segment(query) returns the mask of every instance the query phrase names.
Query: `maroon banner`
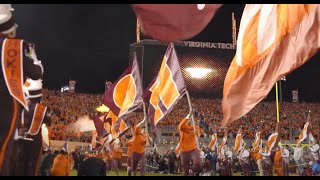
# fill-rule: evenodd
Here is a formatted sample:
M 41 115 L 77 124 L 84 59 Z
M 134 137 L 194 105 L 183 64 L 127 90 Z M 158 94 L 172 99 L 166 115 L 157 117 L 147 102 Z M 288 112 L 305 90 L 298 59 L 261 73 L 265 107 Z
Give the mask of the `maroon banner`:
M 148 113 L 151 120 L 151 124 L 155 126 L 171 111 L 173 107 L 178 101 L 186 92 L 185 84 L 181 70 L 179 64 L 177 55 L 172 42 L 168 47 L 165 55 L 163 59 L 162 64 L 157 77 L 156 76 L 156 80 L 152 81 L 153 83 L 148 90 L 151 92 L 150 98 L 149 102 L 150 102 Z

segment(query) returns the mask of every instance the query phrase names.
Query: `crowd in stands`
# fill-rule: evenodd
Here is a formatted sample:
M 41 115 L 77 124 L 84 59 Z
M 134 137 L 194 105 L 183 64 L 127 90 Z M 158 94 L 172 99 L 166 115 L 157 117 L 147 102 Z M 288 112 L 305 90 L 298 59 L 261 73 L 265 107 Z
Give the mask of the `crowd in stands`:
M 95 109 L 101 104 L 102 94 L 97 94 L 65 93 L 54 91 L 44 90 L 44 95 L 43 102 L 49 107 L 53 122 L 50 131 L 50 138 L 54 140 L 63 140 L 87 142 L 91 142 L 91 133 L 81 133 L 67 130 L 68 125 L 75 122 L 81 117 L 87 115 L 92 119 L 96 114 Z M 319 137 L 320 129 L 319 124 L 320 118 L 320 113 L 319 104 L 313 103 L 296 103 L 284 102 L 280 104 L 280 110 L 281 138 L 285 140 L 291 140 L 297 137 L 302 129 L 307 117 L 307 111 L 311 110 L 313 128 L 315 137 Z M 276 124 L 276 109 L 275 102 L 268 102 L 262 101 L 255 108 L 242 118 L 228 126 L 229 137 L 235 137 L 239 127 L 243 127 L 244 138 L 254 138 L 254 133 L 257 128 L 261 127 L 263 130 L 263 139 L 265 139 L 275 130 Z M 221 107 L 221 99 L 192 99 L 192 103 L 195 113 L 195 120 L 200 126 L 202 137 L 209 137 L 216 130 L 219 137 L 223 136 L 224 130 L 217 128 L 223 117 Z M 182 98 L 173 109 L 171 113 L 159 124 L 162 130 L 173 133 L 173 135 L 178 135 L 177 126 L 182 119 L 186 116 L 189 110 L 188 102 L 186 98 Z M 131 113 L 127 118 L 130 125 L 136 124 L 143 119 L 143 114 L 140 108 L 137 112 Z M 124 140 L 131 135 L 130 128 L 122 139 Z

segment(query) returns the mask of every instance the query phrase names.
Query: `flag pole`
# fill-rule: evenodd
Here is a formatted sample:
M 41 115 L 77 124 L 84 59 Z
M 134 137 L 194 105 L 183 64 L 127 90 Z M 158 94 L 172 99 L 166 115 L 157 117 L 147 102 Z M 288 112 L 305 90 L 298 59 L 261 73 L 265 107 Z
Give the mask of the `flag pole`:
M 136 42 L 140 42 L 140 24 L 138 19 L 137 17 L 136 26 Z
M 236 37 L 237 39 L 236 25 L 236 21 L 235 16 L 233 11 L 232 13 L 232 35 L 233 45 L 236 45 L 237 44 L 237 40 Z
M 197 135 L 196 130 L 194 116 L 192 105 L 190 96 L 188 91 L 186 91 L 186 93 L 188 101 L 189 106 L 189 110 L 191 114 L 191 117 L 194 129 L 194 133 L 197 147 L 199 150 L 199 144 Z
M 276 109 L 277 123 L 281 122 L 280 121 L 279 107 L 279 103 L 278 88 L 278 83 L 277 81 L 275 87 L 276 85 Z
M 146 144 L 150 143 L 149 142 L 148 137 L 149 137 L 148 124 L 147 115 L 146 110 L 146 106 L 144 101 L 143 103 L 143 110 L 145 123 L 146 129 Z

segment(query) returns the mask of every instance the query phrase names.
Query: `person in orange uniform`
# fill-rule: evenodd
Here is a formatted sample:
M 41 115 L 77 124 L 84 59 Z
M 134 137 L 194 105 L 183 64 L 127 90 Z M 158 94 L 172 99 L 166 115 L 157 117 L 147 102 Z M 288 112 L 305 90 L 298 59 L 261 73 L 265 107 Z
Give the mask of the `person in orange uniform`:
M 260 153 L 261 148 L 260 147 L 256 147 L 255 149 L 254 147 L 254 161 L 255 159 L 257 166 L 258 164 L 258 168 L 259 170 L 260 176 L 264 176 L 264 172 L 262 166 L 262 158 L 263 158 L 261 154 Z
M 51 176 L 68 176 L 70 175 L 71 167 L 70 160 L 68 158 L 67 152 L 66 152 L 63 150 L 61 150 L 57 156 L 54 159 L 53 165 L 51 169 Z
M 145 119 L 142 121 L 135 127 L 134 132 L 133 139 L 133 143 L 131 151 L 132 151 L 131 158 L 131 167 L 128 174 L 131 174 L 132 170 L 134 172 L 134 176 L 136 176 L 137 172 L 137 168 L 139 163 L 140 163 L 140 176 L 144 176 L 145 174 L 145 150 L 146 140 L 145 125 L 146 119 Z
M 127 143 L 127 170 L 128 176 L 131 176 L 132 169 L 131 168 L 131 157 L 132 153 L 133 139 L 131 141 L 130 139 Z
M 275 155 L 274 159 L 274 163 L 275 171 L 278 177 L 279 176 L 284 176 L 282 164 L 282 156 L 280 147 L 278 147 L 277 146 Z
M 195 134 L 195 128 L 192 124 L 192 122 L 190 118 L 191 117 L 191 113 L 188 114 L 186 118 L 181 121 L 179 125 L 180 139 L 179 146 L 180 144 L 180 154 L 181 162 L 183 169 L 183 173 L 184 177 L 189 175 L 189 171 L 190 169 L 197 174 L 201 173 L 200 172 L 200 153 L 198 148 L 197 141 Z M 198 137 L 200 137 L 200 134 L 198 130 Z M 192 161 L 192 167 L 189 166 Z
M 117 138 L 114 143 L 113 151 L 112 152 L 113 163 L 114 167 L 113 165 L 115 171 L 116 171 L 117 176 L 118 176 L 119 166 L 123 151 L 121 147 L 121 144 L 119 138 Z

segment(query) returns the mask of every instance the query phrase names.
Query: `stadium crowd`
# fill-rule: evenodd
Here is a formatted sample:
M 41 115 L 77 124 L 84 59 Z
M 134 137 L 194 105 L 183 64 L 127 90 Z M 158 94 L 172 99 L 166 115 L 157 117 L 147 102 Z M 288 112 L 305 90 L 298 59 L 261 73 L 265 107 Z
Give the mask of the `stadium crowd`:
M 100 105 L 102 96 L 101 94 L 78 94 L 63 93 L 55 91 L 44 90 L 44 96 L 43 101 L 49 108 L 51 112 L 53 122 L 50 131 L 51 140 L 63 140 L 87 142 L 91 142 L 91 133 L 82 133 L 71 131 L 66 131 L 68 125 L 77 121 L 80 117 L 88 115 L 91 118 L 96 115 L 95 108 Z M 285 140 L 291 140 L 297 137 L 301 131 L 306 120 L 307 110 L 311 110 L 314 130 L 314 134 L 317 138 L 320 134 L 320 115 L 319 104 L 311 103 L 295 103 L 285 102 L 280 105 L 281 111 L 280 115 L 281 131 L 281 138 Z M 228 137 L 235 138 L 239 127 L 243 127 L 244 138 L 254 138 L 254 132 L 259 127 L 263 128 L 263 139 L 265 139 L 274 131 L 276 124 L 276 113 L 275 102 L 261 102 L 250 112 L 240 120 L 233 122 L 228 128 L 230 133 Z M 222 119 L 221 100 L 215 99 L 192 99 L 192 103 L 195 110 L 195 119 L 199 124 L 202 137 L 208 137 L 213 134 L 215 128 L 220 138 L 224 133 L 222 129 L 217 128 Z M 177 126 L 189 111 L 189 107 L 186 98 L 182 98 L 171 112 L 159 125 L 164 132 L 171 134 L 177 131 Z M 127 118 L 132 125 L 136 124 L 143 119 L 141 111 L 130 114 Z

